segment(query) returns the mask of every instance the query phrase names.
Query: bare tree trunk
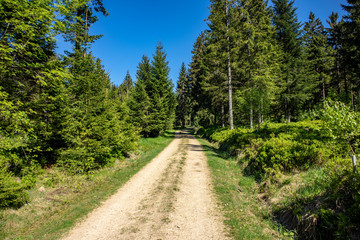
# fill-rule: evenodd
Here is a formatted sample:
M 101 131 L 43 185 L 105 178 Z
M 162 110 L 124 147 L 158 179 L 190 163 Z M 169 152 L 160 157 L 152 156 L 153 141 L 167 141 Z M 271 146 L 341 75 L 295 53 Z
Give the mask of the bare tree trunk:
M 353 90 L 351 88 L 351 96 L 352 106 L 352 110 L 355 111 L 355 103 Z
M 323 99 L 325 102 L 326 96 L 326 91 L 325 86 L 325 82 L 323 79 L 323 85 L 322 83 L 323 87 L 322 85 L 323 90 L 322 88 L 323 92 L 322 90 L 323 95 Z
M 221 106 L 222 118 L 222 127 L 225 127 L 225 113 L 224 104 L 223 102 Z
M 286 119 L 289 124 L 291 121 L 291 109 L 290 104 L 288 99 L 290 96 L 291 90 L 290 92 L 289 83 L 288 75 L 286 79 L 287 87 L 287 93 L 288 95 L 286 99 L 285 98 L 286 104 Z
M 253 129 L 253 124 L 254 126 L 253 119 L 253 105 L 251 102 L 250 107 L 250 128 Z
M 229 8 L 227 0 L 225 2 L 226 11 L 227 23 L 227 47 L 228 61 L 227 65 L 228 69 L 228 86 L 229 104 L 229 118 L 230 130 L 234 129 L 233 116 L 233 110 L 232 91 L 232 78 L 231 63 L 230 44 L 229 31 L 230 23 Z

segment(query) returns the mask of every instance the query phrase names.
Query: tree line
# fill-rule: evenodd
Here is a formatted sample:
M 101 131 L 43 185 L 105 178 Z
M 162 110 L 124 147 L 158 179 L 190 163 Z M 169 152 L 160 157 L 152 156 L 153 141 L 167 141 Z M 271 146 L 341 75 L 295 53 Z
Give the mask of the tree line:
M 319 18 L 311 11 L 308 21 L 303 24 L 298 21 L 294 1 L 288 0 L 272 0 L 271 6 L 265 0 L 211 0 L 210 14 L 207 20 L 208 28 L 199 35 L 192 51 L 193 56 L 188 70 L 184 65 L 178 82 L 177 95 L 179 104 L 177 112 L 177 119 L 182 125 L 191 124 L 206 126 L 217 125 L 233 129 L 235 125 L 253 128 L 266 121 L 285 122 L 298 121 L 315 114 L 317 109 L 322 109 L 324 100 L 331 99 L 343 102 L 350 105 L 352 110 L 358 110 L 360 101 L 359 71 L 360 67 L 359 56 L 359 18 L 360 2 L 356 0 L 348 0 L 346 5 L 341 5 L 347 14 L 340 18 L 338 13 L 333 12 L 327 21 L 329 26 L 325 27 Z
M 16 205 L 22 189 L 33 186 L 35 180 L 34 175 L 38 169 L 57 166 L 73 173 L 87 173 L 125 157 L 136 148 L 140 133 L 149 138 L 157 136 L 172 126 L 175 116 L 174 110 L 175 102 L 166 54 L 160 42 L 157 47 L 152 60 L 144 56 L 137 72 L 138 81 L 134 85 L 129 73 L 120 87 L 112 83 L 100 60 L 91 53 L 91 45 L 102 35 L 90 35 L 90 28 L 99 18 L 109 15 L 101 0 L 75 0 L 71 1 L 59 0 L 3 0 L 0 4 L 0 176 L 0 206 Z M 61 36 L 73 47 L 62 56 L 56 53 L 56 36 Z

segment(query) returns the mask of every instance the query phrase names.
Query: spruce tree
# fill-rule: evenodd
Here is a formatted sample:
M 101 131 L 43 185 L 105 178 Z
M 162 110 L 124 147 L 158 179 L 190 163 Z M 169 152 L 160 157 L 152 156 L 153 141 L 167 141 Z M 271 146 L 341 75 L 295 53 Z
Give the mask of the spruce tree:
M 173 91 L 173 85 L 169 77 L 169 71 L 168 62 L 166 59 L 166 54 L 163 50 L 163 45 L 159 42 L 156 48 L 156 50 L 151 63 L 151 81 L 146 88 L 151 101 L 149 126 L 152 136 L 158 136 L 167 129 L 171 128 L 174 120 L 175 110 L 175 97 Z
M 327 42 L 327 36 L 323 26 L 319 18 L 315 18 L 314 14 L 310 11 L 309 21 L 305 23 L 304 32 L 305 30 L 305 52 L 307 63 L 307 82 L 308 94 L 312 95 L 308 100 L 307 108 L 312 108 L 318 103 L 325 100 L 327 93 L 328 86 L 330 82 L 330 70 L 333 64 L 332 57 L 331 48 L 328 47 Z
M 285 119 L 289 122 L 291 121 L 292 117 L 296 112 L 300 106 L 303 100 L 302 95 L 298 92 L 301 88 L 299 81 L 301 66 L 302 49 L 301 48 L 301 29 L 300 31 L 301 24 L 297 21 L 296 8 L 293 6 L 295 1 L 283 0 L 272 0 L 274 5 L 273 10 L 273 22 L 276 28 L 276 37 L 283 53 L 283 56 L 281 62 L 281 72 L 284 74 L 281 76 L 282 82 L 278 85 L 282 90 L 279 97 L 280 98 L 280 102 L 285 112 Z
M 104 165 L 112 161 L 114 157 L 122 157 L 135 147 L 135 143 L 137 134 L 128 118 L 130 111 L 128 105 L 128 98 L 123 93 L 112 86 L 108 75 L 104 70 L 100 60 L 94 57 L 89 50 L 92 43 L 101 36 L 96 35 L 92 37 L 89 33 L 89 27 L 98 19 L 94 14 L 96 10 L 94 5 L 87 1 L 82 1 L 67 13 L 66 18 L 69 24 L 68 39 L 73 45 L 73 51 L 64 59 L 72 76 L 68 81 L 67 91 L 70 98 L 66 110 L 66 118 L 63 124 L 63 135 L 66 145 L 60 153 L 60 159 L 59 164 L 74 172 L 81 173 L 91 171 Z M 125 88 L 130 88 L 130 84 Z
M 129 72 L 128 70 L 127 73 L 123 82 L 120 86 L 120 90 L 122 95 L 127 99 L 129 98 L 129 95 L 131 91 L 134 86 L 133 81 Z
M 149 84 L 151 83 L 151 67 L 149 57 L 143 56 L 142 60 L 139 64 L 136 76 L 137 76 L 137 80 L 133 89 L 131 93 L 130 105 L 131 113 L 132 120 L 134 124 L 139 130 L 141 134 L 145 137 L 149 137 L 151 133 L 150 129 L 149 120 L 150 108 L 151 100 L 147 92 L 150 88 Z
M 229 123 L 230 130 L 234 128 L 233 110 L 233 101 L 232 97 L 233 91 L 233 71 L 232 64 L 233 60 L 232 51 L 234 46 L 233 43 L 234 24 L 232 22 L 232 14 L 234 1 L 224 0 L 211 0 L 210 15 L 208 19 L 208 25 L 210 29 L 209 34 L 209 43 L 208 47 L 209 51 L 208 59 L 209 67 L 215 71 L 210 70 L 207 77 L 206 86 L 207 90 L 217 104 L 216 105 L 221 108 L 222 124 L 224 127 L 225 123 L 225 107 L 228 111 Z M 214 94 L 218 91 L 218 95 Z
M 326 29 L 328 36 L 328 44 L 330 48 L 331 46 L 332 52 L 332 56 L 334 60 L 333 66 L 331 70 L 331 85 L 334 90 L 332 94 L 333 96 L 337 96 L 340 99 L 348 99 L 348 83 L 346 75 L 344 72 L 345 67 L 344 62 L 342 47 L 342 43 L 344 32 L 344 19 L 339 20 L 339 14 L 332 12 L 327 22 L 330 27 Z
M 187 71 L 186 67 L 184 63 L 182 63 L 182 64 L 177 84 L 177 92 L 176 90 L 177 97 L 177 101 L 176 116 L 179 123 L 181 123 L 181 127 L 184 128 L 186 125 L 186 118 L 187 118 L 190 106 L 188 105 L 190 104 L 189 99 L 190 88 L 189 84 Z
M 190 93 L 190 97 L 192 105 L 191 111 L 191 120 L 196 126 L 200 124 L 200 125 L 207 126 L 212 124 L 211 119 L 215 118 L 212 112 L 211 99 L 207 94 L 204 88 L 206 79 L 208 69 L 206 65 L 207 45 L 207 40 L 206 33 L 202 32 L 198 37 L 194 45 L 192 52 L 193 55 L 189 70 L 189 81 L 191 85 Z
M 238 52 L 239 59 L 238 62 L 239 75 L 242 79 L 243 86 L 240 92 L 240 96 L 244 99 L 246 103 L 244 107 L 248 109 L 250 120 L 250 128 L 253 128 L 254 124 L 255 115 L 257 115 L 259 124 L 263 123 L 265 115 L 269 113 L 271 105 L 274 99 L 275 89 L 274 81 L 277 77 L 279 52 L 275 41 L 275 30 L 271 23 L 270 13 L 267 8 L 263 0 L 254 0 L 252 1 L 242 1 L 242 5 L 239 9 L 238 20 L 239 24 L 238 37 L 243 40 Z
M 29 133 L 28 136 L 27 146 L 19 151 L 20 156 L 27 162 L 37 162 L 43 165 L 53 164 L 56 157 L 56 150 L 62 146 L 61 138 L 59 135 L 63 105 L 64 93 L 64 85 L 63 81 L 67 76 L 66 72 L 64 73 L 61 62 L 56 58 L 55 51 L 54 25 L 57 21 L 55 14 L 56 10 L 51 1 L 21 1 L 17 2 L 5 0 L 1 2 L 0 15 L 0 58 L 2 62 L 0 66 L 0 86 L 7 95 L 7 99 L 12 103 L 19 107 L 17 111 L 25 113 L 31 124 L 27 125 Z
M 342 50 L 344 54 L 344 66 L 346 69 L 347 78 L 349 79 L 349 87 L 351 95 L 351 100 L 353 109 L 356 109 L 356 105 L 358 105 L 360 100 L 357 96 L 360 91 L 360 53 L 360 24 L 359 20 L 360 16 L 360 0 L 347 0 L 347 5 L 341 5 L 347 13 L 344 17 L 344 30 L 343 43 Z

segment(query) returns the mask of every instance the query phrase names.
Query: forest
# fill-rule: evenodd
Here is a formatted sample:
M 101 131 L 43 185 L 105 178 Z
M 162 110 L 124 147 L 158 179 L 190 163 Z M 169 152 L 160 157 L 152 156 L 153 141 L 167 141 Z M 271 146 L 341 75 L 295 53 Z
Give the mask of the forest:
M 263 0 L 210 0 L 210 14 L 207 20 L 208 28 L 200 33 L 193 47 L 191 64 L 182 65 L 176 88 L 170 79 L 167 55 L 161 42 L 155 47 L 152 57 L 144 56 L 138 63 L 135 81 L 127 74 L 119 87 L 112 82 L 101 61 L 91 51 L 92 44 L 103 36 L 90 34 L 91 25 L 109 14 L 102 0 L 1 0 L 0 8 L 0 206 L 4 208 L 21 206 L 28 201 L 27 190 L 33 188 L 40 170 L 56 167 L 70 174 L 87 174 L 112 164 L 117 159 L 123 159 L 136 149 L 139 139 L 160 136 L 167 130 L 176 127 L 192 127 L 198 134 L 218 144 L 221 149 L 244 165 L 244 172 L 255 177 L 265 193 L 271 194 L 272 186 L 283 187 L 287 175 L 308 171 L 316 167 L 325 174 L 308 184 L 322 186 L 310 195 L 295 196 L 287 206 L 276 204 L 273 214 L 280 217 L 290 209 L 295 220 L 282 223 L 299 232 L 307 228 L 306 239 L 328 236 L 350 237 L 359 227 L 360 211 L 359 176 L 352 172 L 351 157 L 359 152 L 360 120 L 360 0 L 349 0 L 342 7 L 346 13 L 342 18 L 335 11 L 327 19 L 328 28 L 311 12 L 306 23 L 298 22 L 294 1 L 288 0 L 272 0 L 270 4 Z M 59 35 L 73 47 L 62 55 L 55 52 Z M 316 209 L 307 207 L 316 200 L 324 207 Z

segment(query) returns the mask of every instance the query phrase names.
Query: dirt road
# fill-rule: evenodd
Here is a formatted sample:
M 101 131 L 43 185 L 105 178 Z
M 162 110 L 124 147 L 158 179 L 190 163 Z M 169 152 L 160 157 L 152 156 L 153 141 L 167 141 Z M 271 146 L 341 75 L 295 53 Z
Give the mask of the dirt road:
M 213 192 L 206 158 L 199 142 L 193 137 L 185 132 L 178 132 L 173 142 L 161 153 L 139 172 L 100 207 L 89 214 L 87 218 L 75 226 L 63 239 L 71 239 L 75 240 L 86 239 L 172 239 L 194 239 L 198 240 L 215 239 L 228 239 L 223 222 L 223 217 L 217 208 Z

